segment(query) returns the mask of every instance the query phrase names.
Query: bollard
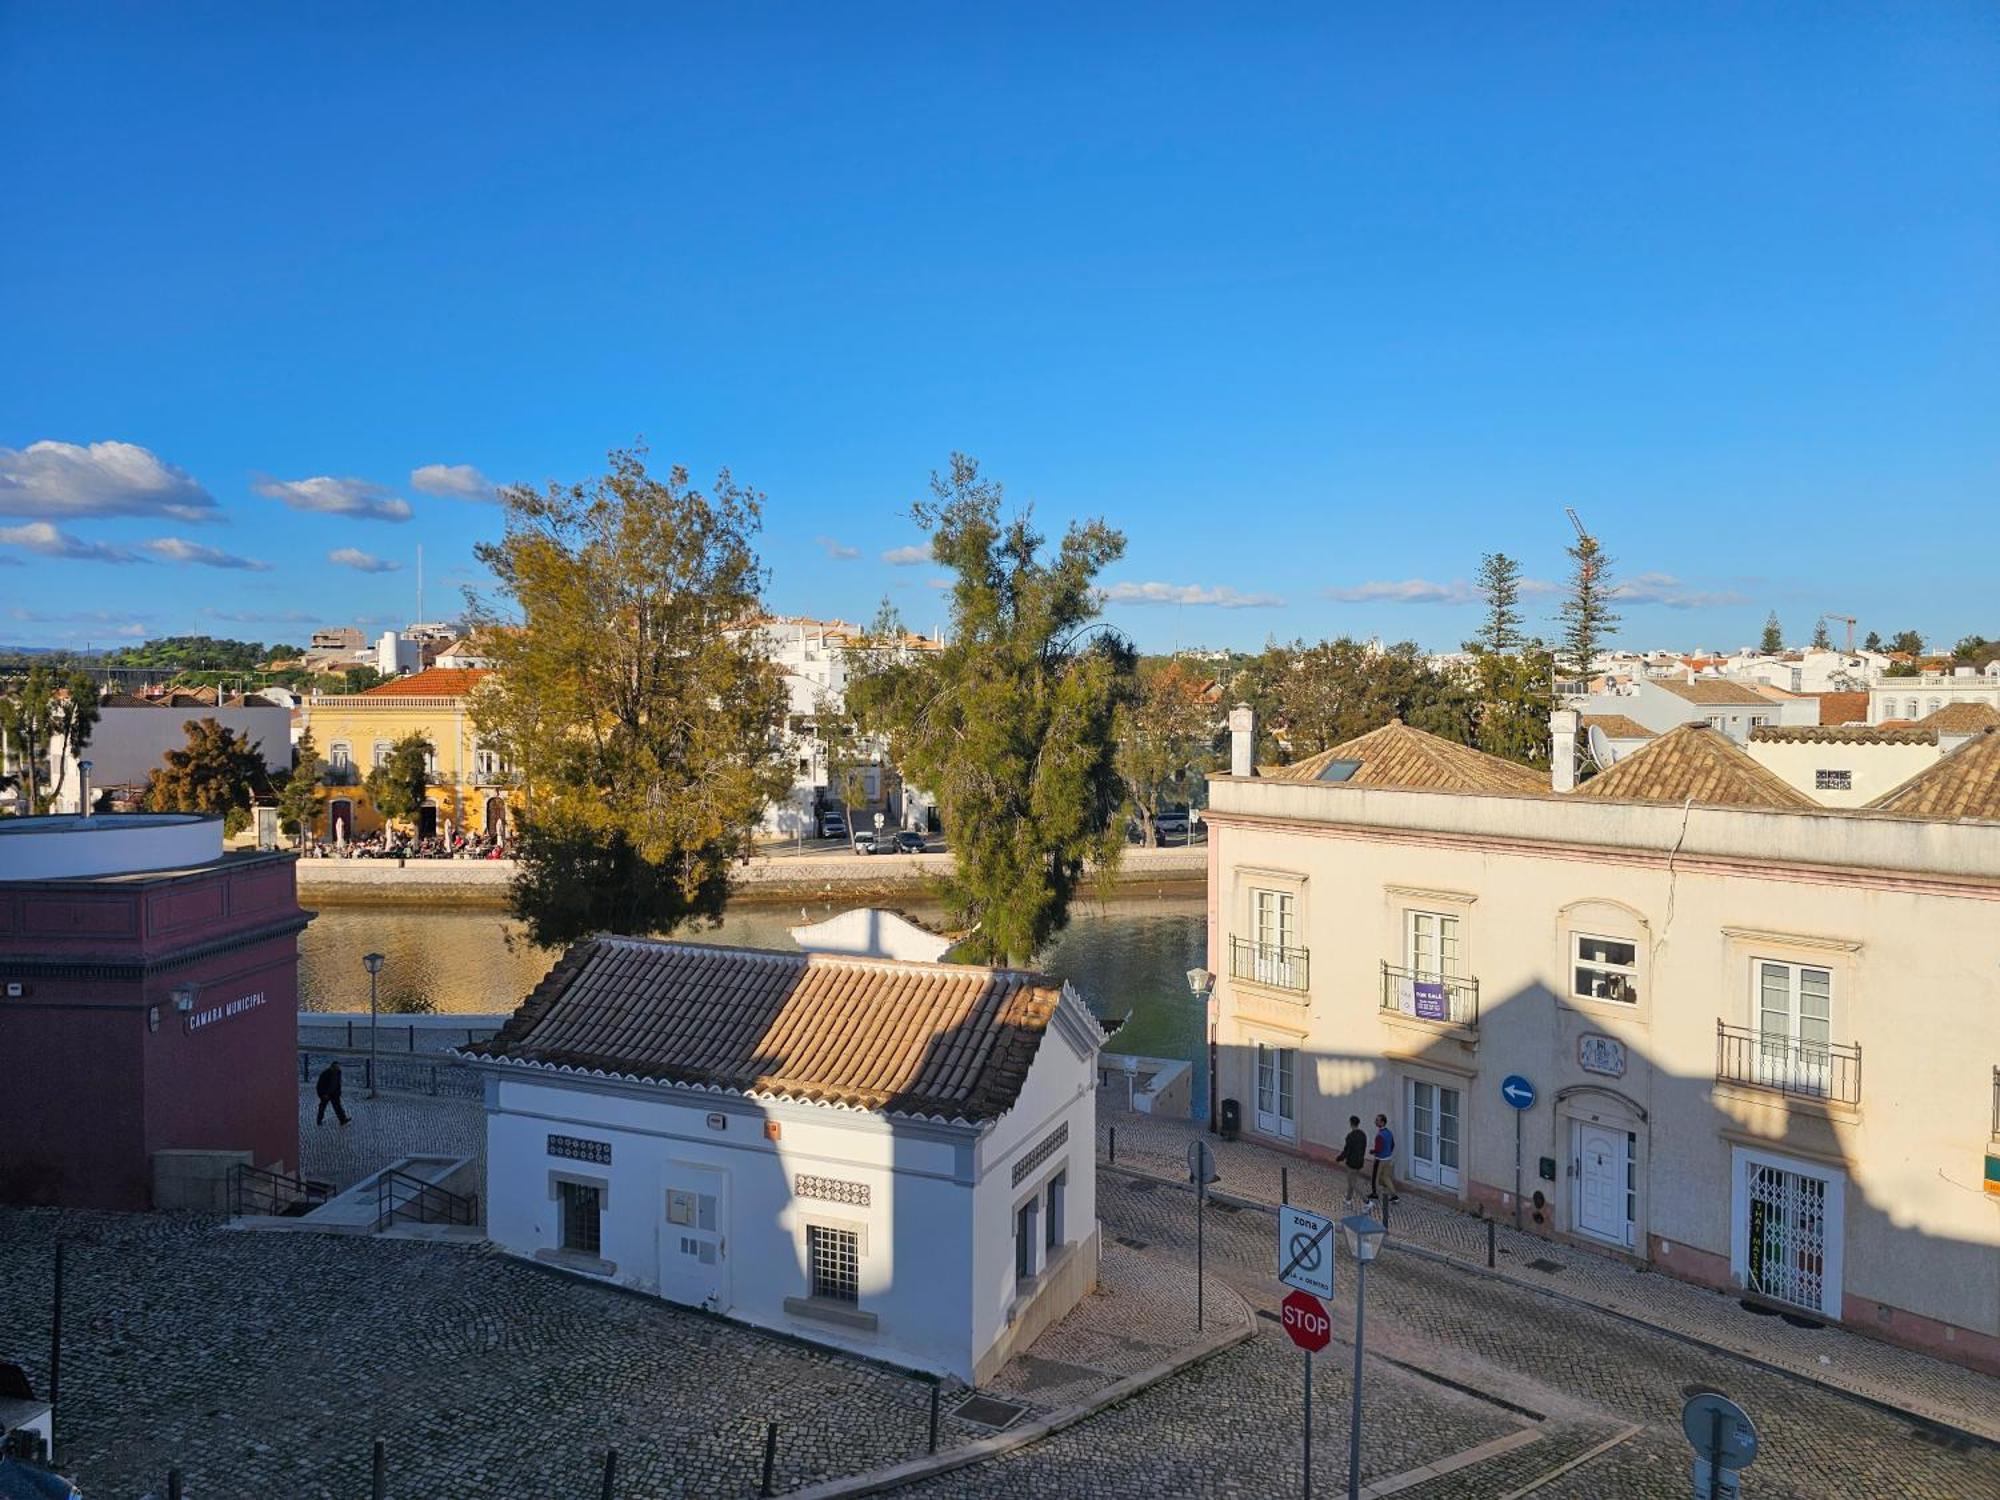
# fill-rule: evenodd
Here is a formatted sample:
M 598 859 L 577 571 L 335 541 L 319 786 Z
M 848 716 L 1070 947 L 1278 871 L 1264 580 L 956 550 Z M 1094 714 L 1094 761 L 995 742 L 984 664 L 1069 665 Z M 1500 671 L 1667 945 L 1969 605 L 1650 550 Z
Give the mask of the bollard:
M 1389 1228 L 1390 1216 L 1390 1195 L 1385 1194 L 1380 1200 L 1382 1225 L 1385 1231 Z
M 167 1480 L 167 1492 L 168 1500 L 182 1500 L 182 1476 L 179 1468 L 174 1467 L 169 1469 Z
M 371 1493 L 372 1500 L 386 1500 L 387 1493 L 386 1474 L 386 1453 L 384 1440 L 378 1438 L 374 1442 L 372 1456 Z
M 938 1451 L 940 1418 L 940 1387 L 933 1381 L 930 1396 L 929 1431 L 928 1451 L 933 1455 Z
M 1116 1155 L 1116 1127 L 1112 1125 L 1109 1129 L 1109 1163 L 1115 1165 Z
M 347 1042 L 347 1049 L 352 1050 L 354 1046 L 353 1033 L 353 1023 L 351 1019 L 346 1022 Z
M 774 1420 L 767 1423 L 764 1450 L 762 1476 L 760 1495 L 766 1497 L 773 1495 L 774 1474 L 778 1429 L 778 1425 Z
M 1290 1202 L 1289 1191 L 1289 1177 L 1288 1166 L 1281 1166 L 1281 1204 L 1288 1206 Z
M 415 1032 L 414 1023 L 410 1023 L 408 1029 L 408 1051 L 413 1054 L 415 1050 L 414 1039 L 415 1041 Z
M 1495 1248 L 1496 1230 L 1495 1221 L 1489 1217 L 1486 1224 L 1487 1236 L 1487 1265 L 1490 1270 L 1495 1267 Z
M 601 1500 L 614 1500 L 617 1450 L 614 1448 L 607 1450 L 604 1462 L 601 1493 Z

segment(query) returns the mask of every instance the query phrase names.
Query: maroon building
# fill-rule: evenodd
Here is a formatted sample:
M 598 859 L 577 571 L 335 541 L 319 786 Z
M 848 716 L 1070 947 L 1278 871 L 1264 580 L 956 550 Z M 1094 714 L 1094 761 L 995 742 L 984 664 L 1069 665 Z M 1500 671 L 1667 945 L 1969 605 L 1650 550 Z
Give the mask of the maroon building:
M 298 934 L 311 918 L 298 907 L 293 855 L 282 852 L 223 852 L 220 820 L 187 814 L 0 819 L 0 1200 L 123 1209 L 156 1207 L 156 1172 L 164 1186 L 158 1206 L 184 1206 L 225 1178 L 231 1157 L 295 1172 L 298 1163 L 297 1004 Z

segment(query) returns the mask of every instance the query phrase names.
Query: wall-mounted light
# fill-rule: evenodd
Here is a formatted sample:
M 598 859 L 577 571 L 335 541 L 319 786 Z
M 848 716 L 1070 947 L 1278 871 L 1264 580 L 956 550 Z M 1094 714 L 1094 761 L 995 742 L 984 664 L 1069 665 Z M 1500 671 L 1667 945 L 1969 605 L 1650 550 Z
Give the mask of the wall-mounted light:
M 147 1021 L 149 1032 L 158 1032 L 161 1020 L 159 1007 L 155 1004 L 147 1007 Z
M 192 1012 L 197 992 L 196 986 L 190 984 L 183 984 L 174 987 L 170 992 L 176 1011 L 184 1015 Z

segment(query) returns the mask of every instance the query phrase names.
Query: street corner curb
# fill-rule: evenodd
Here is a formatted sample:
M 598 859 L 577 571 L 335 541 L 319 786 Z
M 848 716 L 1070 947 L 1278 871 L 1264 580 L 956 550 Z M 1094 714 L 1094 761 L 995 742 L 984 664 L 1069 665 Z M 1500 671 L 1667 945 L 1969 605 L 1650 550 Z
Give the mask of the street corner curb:
M 1035 1421 L 954 1448 L 857 1475 L 835 1479 L 787 1492 L 792 1500 L 832 1500 L 885 1493 L 1028 1447 L 1140 1394 L 1168 1378 L 1254 1337 L 1258 1331 L 1245 1303 L 1238 1325 L 1201 1341 L 1148 1368 L 1114 1382 L 1088 1400 L 1060 1408 Z

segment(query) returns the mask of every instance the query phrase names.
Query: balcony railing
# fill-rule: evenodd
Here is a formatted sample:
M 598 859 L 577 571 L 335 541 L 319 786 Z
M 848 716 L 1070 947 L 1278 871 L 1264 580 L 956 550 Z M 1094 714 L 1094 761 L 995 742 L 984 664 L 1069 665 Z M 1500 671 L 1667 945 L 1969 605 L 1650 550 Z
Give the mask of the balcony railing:
M 1784 1034 L 1771 1034 L 1718 1022 L 1717 1081 L 1765 1088 L 1795 1096 L 1857 1106 L 1861 1087 L 1861 1050 L 1859 1045 L 1809 1042 Z
M 1479 987 L 1476 979 L 1422 972 L 1384 962 L 1382 966 L 1380 1009 L 1386 1013 L 1474 1028 L 1479 1024 Z
M 1230 972 L 1232 978 L 1302 992 L 1308 989 L 1308 950 L 1284 947 L 1232 937 L 1230 941 Z

